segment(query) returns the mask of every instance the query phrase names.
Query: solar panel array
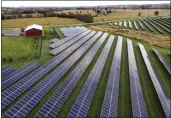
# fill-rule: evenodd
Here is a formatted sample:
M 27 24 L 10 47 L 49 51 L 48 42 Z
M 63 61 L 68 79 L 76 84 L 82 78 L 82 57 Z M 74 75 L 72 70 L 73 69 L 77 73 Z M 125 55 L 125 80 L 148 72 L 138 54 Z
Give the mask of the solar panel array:
M 132 105 L 133 117 L 140 117 L 138 118 L 144 117 L 148 117 L 148 116 L 144 100 L 142 91 L 140 83 L 139 78 L 136 62 L 133 48 L 132 43 L 132 41 L 128 39 L 127 40 L 128 54 L 129 70 L 130 85 L 131 91 L 131 97 Z
M 155 89 L 156 91 L 162 106 L 165 114 L 167 118 L 171 117 L 170 112 L 170 100 L 167 95 L 165 91 L 166 90 L 164 90 L 159 78 L 155 72 L 154 68 L 151 63 L 147 53 L 145 50 L 144 46 L 142 44 L 138 43 L 140 50 L 144 60 L 146 66 L 152 81 Z
M 1 75 L 2 77 L 7 75 L 14 71 L 15 71 L 15 69 L 7 65 L 1 68 Z
M 34 62 L 31 62 L 28 64 L 17 70 L 2 78 L 2 90 L 3 90 L 9 86 L 23 77 L 35 69 L 39 66 L 38 63 L 33 61 Z
M 149 20 L 145 19 L 145 21 L 146 21 L 159 32 L 163 34 L 165 33 L 158 27 Z
M 96 33 L 94 30 L 93 32 L 92 32 L 88 35 L 84 37 L 84 38 L 68 48 L 64 51 L 51 60 L 40 67 L 33 72 L 28 76 L 23 79 L 10 88 L 4 91 L 1 95 L 2 97 L 1 96 L 1 101 L 2 107 L 0 108 L 4 109 L 7 106 L 13 101 L 26 90 L 29 88 L 42 77 L 46 74 L 58 64 L 70 54 L 82 44 L 86 41 Z M 93 37 L 97 38 L 95 37 L 100 36 L 101 32 L 100 32 Z
M 171 67 L 170 66 L 164 58 L 157 49 L 153 48 L 152 48 L 155 53 L 161 62 L 168 72 L 170 75 L 171 73 Z
M 104 98 L 102 107 L 100 117 L 117 117 L 118 101 L 119 85 L 120 69 L 121 57 L 122 47 L 122 43 L 123 37 L 119 36 L 118 39 L 115 51 L 114 57 L 112 63 L 110 72 L 108 81 L 106 89 Z
M 88 29 L 83 29 L 77 32 L 72 35 L 65 38 L 50 45 L 51 48 L 55 48 L 70 40 L 79 35 L 87 30 Z
M 61 86 L 57 89 L 55 94 L 51 97 L 41 109 L 36 116 L 37 117 L 41 117 L 39 118 L 46 117 L 55 117 L 58 113 L 68 98 L 74 88 L 80 79 L 82 75 L 85 71 L 95 55 L 98 50 L 106 38 L 108 34 L 106 33 L 103 34 L 103 35 L 97 42 L 90 50 L 82 60 L 72 72 L 65 80 Z
M 92 31 L 88 30 L 87 31 L 79 35 L 73 39 L 67 42 L 62 45 L 61 45 L 54 49 L 50 51 L 51 54 L 56 55 L 58 54 L 68 47 L 76 42 L 84 37 Z
M 96 40 L 94 39 L 95 40 L 90 40 L 81 47 L 71 56 L 66 60 L 58 67 L 47 77 L 38 85 L 34 88 L 25 96 L 10 109 L 1 117 L 25 117 L 34 107 L 42 98 L 60 79 L 71 67 L 81 56 L 93 43 Z M 101 32 L 97 33 L 99 34 L 103 33 Z
M 87 114 L 92 100 L 97 86 L 105 64 L 107 58 L 114 39 L 114 38 L 112 35 L 107 42 L 100 55 L 87 79 L 81 91 L 77 97 L 77 98 L 70 111 L 68 115 L 68 117 L 86 117 Z
M 60 29 L 67 37 L 62 40 L 59 40 L 55 38 L 50 41 L 54 44 L 49 45 L 54 48 L 51 52 L 56 56 L 50 60 L 46 63 L 40 66 L 38 63 L 33 61 L 17 70 L 14 69 L 8 65 L 1 68 L 2 72 L 2 81 L 1 108 L 3 110 L 10 105 L 12 106 L 7 112 L 2 115 L 3 118 L 12 117 L 26 117 L 41 100 L 59 81 L 74 64 L 79 60 L 81 56 L 85 55 L 82 60 L 81 60 L 67 77 L 62 84 L 44 105 L 36 115 L 35 117 L 52 117 L 56 117 L 59 112 L 69 98 L 75 87 L 78 83 L 88 67 L 91 63 L 97 52 L 101 47 L 104 43 L 108 35 L 108 33 L 97 32 L 89 30 L 83 27 L 71 27 L 67 28 L 62 28 Z M 115 37 L 111 35 L 97 60 L 78 96 L 69 112 L 68 117 L 86 117 L 88 112 L 99 81 L 107 59 L 109 53 Z M 122 46 L 123 38 L 124 37 L 118 36 L 118 40 L 116 46 L 115 51 L 110 70 L 109 77 L 101 110 L 100 117 L 117 117 L 118 107 L 119 81 L 120 75 Z M 148 117 L 146 108 L 140 83 L 134 52 L 131 40 L 127 40 L 128 54 L 129 70 L 130 86 L 132 107 L 133 117 Z M 171 117 L 170 112 L 170 99 L 167 94 L 159 78 L 156 73 L 144 48 L 142 44 L 138 44 L 147 68 L 156 91 L 160 101 L 166 117 Z M 159 51 L 153 48 L 154 51 L 164 66 L 167 66 L 166 70 L 170 70 L 166 62 L 159 52 Z M 120 26 L 128 27 L 128 26 L 132 28 L 132 24 L 131 21 L 125 22 L 118 22 Z M 37 85 L 33 88 L 30 88 L 43 77 L 50 72 L 54 68 L 56 69 L 51 73 Z M 12 104 L 19 96 L 23 94 L 26 90 L 29 90 L 27 94 L 20 99 L 16 104 Z M 143 30 L 143 26 L 139 20 L 137 20 Z M 134 20 L 133 22 L 136 28 L 137 24 Z M 87 53 L 87 51 L 91 46 L 91 48 Z

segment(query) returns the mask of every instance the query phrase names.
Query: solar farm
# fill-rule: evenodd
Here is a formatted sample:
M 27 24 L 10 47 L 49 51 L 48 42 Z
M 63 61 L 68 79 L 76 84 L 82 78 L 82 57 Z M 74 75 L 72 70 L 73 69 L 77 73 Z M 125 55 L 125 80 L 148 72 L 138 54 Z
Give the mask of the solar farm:
M 1 98 L 1 106 L 2 118 L 22 117 L 28 117 L 43 118 L 47 117 L 51 118 L 60 117 L 68 117 L 72 118 L 79 117 L 123 117 L 123 113 L 128 117 L 171 117 L 170 110 L 170 99 L 171 95 L 170 90 L 170 62 L 168 61 L 170 58 L 170 52 L 164 51 L 164 52 L 159 48 L 145 43 L 141 41 L 137 41 L 121 36 L 111 34 L 106 32 L 91 30 L 85 27 L 75 26 L 77 27 L 62 27 L 60 30 L 64 36 L 61 40 L 54 38 L 49 41 L 50 45 L 49 46 L 50 49 L 49 54 L 55 56 L 46 63 L 40 64 L 34 60 L 17 69 L 16 69 L 8 65 L 1 67 L 1 83 L 2 87 Z M 166 18 L 162 19 L 158 18 L 156 19 L 148 19 L 124 21 L 113 22 L 109 25 L 117 25 L 128 28 L 140 30 L 145 30 L 153 32 L 157 32 L 166 35 L 170 34 L 170 30 L 169 19 Z M 155 28 L 156 24 L 159 28 Z
M 152 32 L 160 34 L 170 35 L 171 31 L 170 29 L 171 27 L 170 21 L 171 19 L 169 17 L 165 17 L 159 18 L 153 17 L 155 18 L 147 18 L 137 19 L 129 20 L 125 20 L 114 22 L 110 22 L 109 25 L 112 26 L 116 26 L 125 28 L 129 28 L 132 29 L 145 31 Z

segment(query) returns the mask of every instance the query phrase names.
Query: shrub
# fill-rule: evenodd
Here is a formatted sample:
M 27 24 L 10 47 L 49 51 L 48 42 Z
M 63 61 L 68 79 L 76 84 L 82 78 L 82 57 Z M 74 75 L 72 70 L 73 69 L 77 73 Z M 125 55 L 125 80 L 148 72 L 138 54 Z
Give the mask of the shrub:
M 7 61 L 6 60 L 6 58 L 3 58 L 3 62 Z
M 154 13 L 157 17 L 159 13 L 159 11 L 156 11 Z
M 138 16 L 141 16 L 141 12 L 140 13 L 139 11 Z
M 10 56 L 9 58 L 9 62 L 12 62 L 13 60 Z

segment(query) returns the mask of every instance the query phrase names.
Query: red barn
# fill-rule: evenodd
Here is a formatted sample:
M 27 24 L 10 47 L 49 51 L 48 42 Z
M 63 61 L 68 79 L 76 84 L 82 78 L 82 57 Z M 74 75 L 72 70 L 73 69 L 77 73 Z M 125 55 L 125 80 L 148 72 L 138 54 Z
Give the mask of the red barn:
M 42 28 L 42 26 L 34 24 L 29 26 L 23 31 L 25 32 L 25 36 L 43 36 L 44 34 Z

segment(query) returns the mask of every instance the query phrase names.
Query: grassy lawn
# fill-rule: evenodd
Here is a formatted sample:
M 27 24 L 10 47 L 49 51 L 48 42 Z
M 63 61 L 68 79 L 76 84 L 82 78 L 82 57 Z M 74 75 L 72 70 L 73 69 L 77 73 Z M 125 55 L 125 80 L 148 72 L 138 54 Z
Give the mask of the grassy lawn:
M 6 65 L 6 64 L 10 65 L 15 68 L 18 68 L 27 63 L 31 61 L 31 60 L 35 60 L 39 62 L 40 64 L 46 62 L 53 57 L 53 56 L 49 54 L 50 49 L 49 46 L 49 40 L 48 38 L 44 39 L 42 43 L 42 47 L 41 58 L 37 59 L 35 57 L 35 47 L 33 47 L 34 41 L 34 39 L 33 38 L 19 37 L 9 37 L 3 36 L 2 39 L 2 66 Z M 38 48 L 38 54 L 40 51 L 40 40 L 37 42 L 39 43 Z M 9 60 L 9 58 L 12 58 L 12 61 Z M 3 60 L 5 59 L 6 61 Z
M 5 28 L 9 28 L 7 27 L 11 28 L 11 27 L 15 28 L 18 27 L 16 28 L 21 27 L 26 27 L 33 24 L 46 25 L 48 26 L 53 25 L 57 25 L 72 24 L 77 24 L 82 23 L 81 21 L 74 19 L 66 18 L 52 17 L 49 17 L 45 18 L 22 18 L 16 19 L 10 20 L 12 19 L 2 20 L 2 27 Z

